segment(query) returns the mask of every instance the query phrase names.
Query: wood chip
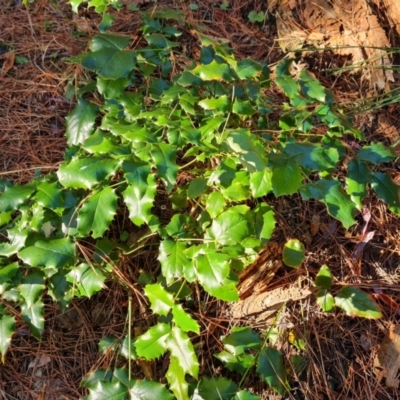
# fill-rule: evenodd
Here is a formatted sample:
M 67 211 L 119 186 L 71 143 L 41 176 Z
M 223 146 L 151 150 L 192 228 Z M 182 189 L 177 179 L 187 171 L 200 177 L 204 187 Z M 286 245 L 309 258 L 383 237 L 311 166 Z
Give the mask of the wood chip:
M 392 325 L 389 330 L 386 336 L 382 342 L 379 350 L 374 360 L 374 371 L 379 381 L 384 377 L 386 378 L 386 386 L 394 388 L 399 388 L 399 381 L 396 377 L 400 366 L 400 325 Z

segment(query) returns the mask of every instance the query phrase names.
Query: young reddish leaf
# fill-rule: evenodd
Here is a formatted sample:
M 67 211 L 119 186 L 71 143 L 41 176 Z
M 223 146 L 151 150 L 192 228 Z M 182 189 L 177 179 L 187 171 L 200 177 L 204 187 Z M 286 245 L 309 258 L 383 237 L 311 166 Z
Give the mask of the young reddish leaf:
M 357 316 L 370 319 L 377 319 L 382 317 L 381 311 L 377 304 L 375 303 L 369 295 L 359 289 L 349 286 L 345 286 L 347 287 L 343 287 L 335 298 L 335 302 L 337 306 L 343 309 L 347 315 L 352 316 Z

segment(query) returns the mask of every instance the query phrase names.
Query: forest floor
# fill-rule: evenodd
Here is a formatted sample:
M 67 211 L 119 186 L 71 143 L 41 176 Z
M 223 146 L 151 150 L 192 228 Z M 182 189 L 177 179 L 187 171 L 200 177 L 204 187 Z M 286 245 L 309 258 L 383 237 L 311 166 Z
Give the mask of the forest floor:
M 98 32 L 99 16 L 87 10 L 76 17 L 64 1 L 38 0 L 24 8 L 18 1 L 0 0 L 0 171 L 2 178 L 21 183 L 29 182 L 38 168 L 43 172 L 55 170 L 61 161 L 66 147 L 65 130 L 65 117 L 75 106 L 70 87 L 82 85 L 86 74 L 80 66 L 66 63 L 65 59 L 85 50 L 89 38 Z M 280 311 L 280 329 L 282 334 L 277 345 L 284 354 L 301 353 L 307 360 L 307 365 L 301 376 L 290 376 L 292 391 L 283 397 L 277 395 L 252 376 L 246 385 L 266 399 L 400 399 L 400 390 L 386 386 L 385 379 L 374 374 L 373 364 L 380 344 L 392 325 L 398 323 L 399 311 L 380 301 L 384 318 L 373 320 L 345 316 L 342 312 L 322 313 L 313 297 L 288 303 Z M 49 301 L 46 306 L 46 324 L 41 342 L 35 339 L 21 320 L 0 370 L 0 398 L 11 399 L 78 399 L 87 393 L 79 386 L 82 379 L 91 369 L 113 367 L 116 359 L 99 353 L 98 342 L 106 336 L 120 336 L 126 321 L 127 294 L 119 286 L 110 281 L 106 289 L 90 299 L 75 301 L 66 313 L 61 313 L 57 305 Z M 314 276 L 322 264 L 329 265 L 337 285 L 351 282 L 382 301 L 385 295 L 395 304 L 400 304 L 400 220 L 371 194 L 366 203 L 371 216 L 368 229 L 375 233 L 360 256 L 353 255 L 361 240 L 362 216 L 357 216 L 358 224 L 347 231 L 327 214 L 317 201 L 302 201 L 298 196 L 284 197 L 272 201 L 278 220 L 276 238 L 298 238 L 306 246 L 306 259 L 300 269 L 304 276 Z M 130 11 L 126 8 L 117 13 L 110 31 L 135 37 L 139 32 L 140 11 L 165 6 L 181 10 L 185 16 L 188 44 L 194 54 L 199 46 L 192 31 L 200 27 L 203 33 L 228 42 L 238 58 L 250 57 L 273 66 L 287 56 L 278 44 L 275 18 L 268 12 L 266 2 L 261 0 L 231 0 L 226 9 L 220 1 L 185 2 L 176 0 L 150 2 L 137 0 L 138 11 Z M 332 90 L 340 103 L 350 105 L 375 96 L 369 84 L 360 74 L 334 73 L 336 59 L 334 53 L 316 52 L 304 56 L 300 60 L 324 85 Z M 219 337 L 228 333 L 232 325 L 226 310 L 211 300 L 200 313 L 206 327 L 202 333 L 205 342 L 202 365 L 209 376 L 221 376 L 221 363 L 212 355 L 223 348 Z M 375 140 L 390 144 L 398 140 L 400 104 L 354 113 L 354 125 L 366 135 L 368 141 Z M 269 285 L 269 290 L 284 289 L 291 280 L 291 268 L 281 268 Z M 138 259 L 152 272 L 158 269 L 157 254 L 150 253 Z M 264 21 L 251 22 L 248 16 L 253 11 L 265 13 Z M 400 184 L 400 165 L 391 165 L 390 171 L 394 180 Z M 149 374 L 158 377 L 164 366 L 151 364 Z M 290 343 L 289 336 L 293 333 L 303 344 L 300 350 Z M 283 100 L 282 94 L 277 92 L 277 100 Z M 354 280 L 354 271 L 358 271 L 358 278 Z M 400 338 L 397 351 L 400 355 Z

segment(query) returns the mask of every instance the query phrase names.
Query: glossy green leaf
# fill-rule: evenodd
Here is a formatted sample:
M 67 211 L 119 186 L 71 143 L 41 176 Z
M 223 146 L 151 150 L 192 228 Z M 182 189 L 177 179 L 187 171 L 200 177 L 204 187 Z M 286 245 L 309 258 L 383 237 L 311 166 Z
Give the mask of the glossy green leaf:
M 166 341 L 166 348 L 170 351 L 171 357 L 176 358 L 178 362 L 184 373 L 186 373 L 196 378 L 198 377 L 199 368 L 199 364 L 194 349 L 193 345 L 186 333 L 177 327 L 172 327 L 171 332 Z
M 352 316 L 356 316 L 371 319 L 377 319 L 382 317 L 381 311 L 379 307 L 372 299 L 369 295 L 357 288 L 349 286 L 344 286 L 340 291 L 335 298 L 335 304 L 339 307 L 344 310 L 347 315 Z
M 327 289 L 322 289 L 317 292 L 316 297 L 317 303 L 321 308 L 324 312 L 331 312 L 334 310 L 335 306 L 335 300 L 331 293 L 329 293 Z
M 113 49 L 118 50 L 123 50 L 128 46 L 131 41 L 130 37 L 126 36 L 119 35 L 107 33 L 97 34 L 90 40 L 89 47 L 92 52 L 95 52 L 105 48 Z
M 38 240 L 31 246 L 29 246 L 20 251 L 18 255 L 25 263 L 34 267 L 43 266 L 50 268 L 56 269 L 71 263 L 73 263 L 75 254 L 75 245 L 70 238 L 64 238 L 60 239 Z
M 315 284 L 320 287 L 326 289 L 330 289 L 333 283 L 332 273 L 327 265 L 322 265 L 315 279 Z
M 136 351 L 138 356 L 144 358 L 148 360 L 156 359 L 164 354 L 167 348 L 166 342 L 170 335 L 171 329 L 170 325 L 163 323 L 159 323 L 152 327 L 145 333 L 138 337 L 135 343 Z
M 282 259 L 284 263 L 288 266 L 295 268 L 299 267 L 303 263 L 305 256 L 305 251 L 304 246 L 299 240 L 295 239 L 291 239 L 285 243 L 283 251 Z
M 171 356 L 170 364 L 165 376 L 169 384 L 169 388 L 174 394 L 177 399 L 184 400 L 189 400 L 188 391 L 189 386 L 185 379 L 185 372 L 181 366 L 177 358 L 173 356 Z
M 15 262 L 4 266 L 0 267 L 0 284 L 7 282 L 12 280 L 13 278 L 20 269 L 20 267 L 17 262 Z
M 90 266 L 86 263 L 82 263 L 71 270 L 67 276 L 67 280 L 72 283 L 74 287 L 78 290 L 80 296 L 84 296 L 90 298 L 94 294 L 98 292 L 104 288 L 104 284 L 106 277 L 104 273 L 101 269 Z
M 214 110 L 222 112 L 226 112 L 229 111 L 230 105 L 230 100 L 228 96 L 224 95 L 217 98 L 210 98 L 204 99 L 198 102 L 199 103 L 197 104 L 205 110 Z
M 190 331 L 199 334 L 200 332 L 200 328 L 198 324 L 183 308 L 180 304 L 175 304 L 177 305 L 174 305 L 172 310 L 173 318 L 174 323 L 183 331 L 185 332 L 189 332 Z
M 255 233 L 258 238 L 266 240 L 270 239 L 275 228 L 276 222 L 275 214 L 272 208 L 268 206 L 264 203 L 260 203 L 254 210 L 255 218 Z
M 252 194 L 254 198 L 258 198 L 266 195 L 273 191 L 272 184 L 272 172 L 269 168 L 265 168 L 261 171 L 257 171 L 250 174 L 250 187 Z
M 242 327 L 238 328 L 232 328 L 232 333 L 221 340 L 225 348 L 233 355 L 237 356 L 243 354 L 247 350 L 251 349 L 260 350 L 262 345 L 261 339 L 258 333 L 248 327 Z
M 347 192 L 356 205 L 359 210 L 363 209 L 362 208 L 362 201 L 368 194 L 367 187 L 367 183 L 369 183 L 371 178 L 371 172 L 365 163 L 361 161 L 357 160 L 351 160 L 348 165 L 348 173 L 346 178 Z
M 201 397 L 199 398 L 210 400 L 231 400 L 237 391 L 237 386 L 232 380 L 222 377 L 218 378 L 205 378 L 201 379 L 197 387 L 197 392 Z
M 56 182 L 52 183 L 42 182 L 44 183 L 39 184 L 37 188 L 37 192 L 34 198 L 42 207 L 47 207 L 53 209 L 60 207 L 64 207 L 65 204 L 63 200 L 63 195 L 62 191 L 59 186 Z
M 215 218 L 222 212 L 226 205 L 226 202 L 223 195 L 219 192 L 215 191 L 211 193 L 207 199 L 206 204 L 206 209 L 209 214 L 211 218 Z
M 165 316 L 168 314 L 174 305 L 174 300 L 172 295 L 168 292 L 158 283 L 150 285 L 146 285 L 144 291 L 150 302 L 153 313 Z
M 94 131 L 95 122 L 97 115 L 98 107 L 82 98 L 78 98 L 78 102 L 70 114 L 66 118 L 66 133 L 67 141 L 68 145 L 78 145 L 83 143 Z
M 400 188 L 387 173 L 375 172 L 372 177 L 371 185 L 377 196 L 387 203 L 390 211 L 400 216 Z
M 38 339 L 40 339 L 42 333 L 44 328 L 44 303 L 40 300 L 28 307 L 25 303 L 21 304 L 21 312 L 23 319 L 28 325 L 31 331 L 32 335 Z
M 154 161 L 155 165 L 157 169 L 157 173 L 162 180 L 165 184 L 168 192 L 171 192 L 175 184 L 178 170 L 178 167 L 176 163 L 176 153 L 173 146 L 169 144 L 163 143 L 152 146 L 151 155 Z
M 97 78 L 97 88 L 100 94 L 106 99 L 114 99 L 119 97 L 123 93 L 129 82 L 127 78 L 111 79 L 105 79 L 99 76 Z
M 246 117 L 250 117 L 256 113 L 256 110 L 252 105 L 250 101 L 243 101 L 239 99 L 236 98 L 233 104 L 232 108 L 232 112 L 238 115 Z
M 234 69 L 239 78 L 242 80 L 250 79 L 259 77 L 261 73 L 263 68 L 261 64 L 251 59 L 245 59 L 238 61 L 235 68 Z
M 206 239 L 210 239 L 214 240 L 219 244 L 224 245 L 228 245 L 232 244 L 239 243 L 244 239 L 249 236 L 250 232 L 250 228 L 248 222 L 244 216 L 233 210 L 229 209 L 221 214 L 212 221 L 212 225 L 206 232 Z
M 235 397 L 232 398 L 232 400 L 261 400 L 260 397 L 250 392 L 245 390 L 240 390 L 242 391 L 237 392 L 235 396 Z
M 270 165 L 272 173 L 272 177 L 271 181 L 273 190 L 275 196 L 290 195 L 296 192 L 300 188 L 303 178 L 302 171 L 293 158 L 289 158 L 283 155 L 279 154 L 272 155 L 271 153 L 270 158 Z
M 2 357 L 2 362 L 4 365 L 5 358 L 5 354 L 7 350 L 11 343 L 11 339 L 15 330 L 16 326 L 14 317 L 10 315 L 4 314 L 0 316 L 0 353 Z
M 326 94 L 325 89 L 320 82 L 313 77 L 307 70 L 300 71 L 300 78 L 299 82 L 302 90 L 304 94 L 311 98 L 320 102 L 325 102 Z
M 86 68 L 99 74 L 103 79 L 113 79 L 126 78 L 135 67 L 136 63 L 136 55 L 134 51 L 130 50 L 121 50 L 113 48 L 102 48 L 102 49 L 86 54 L 82 59 L 82 65 Z
M 95 386 L 89 388 L 89 396 L 87 396 L 87 400 L 126 400 L 126 396 L 128 395 L 128 389 L 119 382 L 110 382 L 98 381 Z
M 231 70 L 228 64 L 223 63 L 221 64 L 214 60 L 212 62 L 206 65 L 199 65 L 190 72 L 199 77 L 203 80 L 210 80 L 224 81 L 229 82 L 233 80 L 233 75 Z
M 78 214 L 78 231 L 82 237 L 89 236 L 90 232 L 92 232 L 91 236 L 94 238 L 102 237 L 105 232 L 108 228 L 116 213 L 118 196 L 115 194 L 115 190 L 108 186 L 98 191 L 94 191 L 86 200 L 83 205 Z
M 364 146 L 359 152 L 357 156 L 359 160 L 369 162 L 375 164 L 379 164 L 389 162 L 394 158 L 396 154 L 394 149 L 390 147 L 386 147 L 383 143 L 379 142 L 377 143 L 373 143 L 368 146 Z
M 129 391 L 130 399 L 135 400 L 156 400 L 154 399 L 163 400 L 175 400 L 171 393 L 167 390 L 165 386 L 157 382 L 144 379 L 140 381 L 136 381 Z
M 30 275 L 25 276 L 22 282 L 19 287 L 20 293 L 24 299 L 27 307 L 32 307 L 34 303 L 36 303 L 41 297 L 43 293 L 45 288 L 43 274 L 37 271 L 29 274 Z
M 119 163 L 118 161 L 110 158 L 93 157 L 89 158 L 81 157 L 83 158 L 73 158 L 70 163 L 61 165 L 57 173 L 60 183 L 67 188 L 77 188 L 90 189 L 94 186 L 115 173 Z
M 238 299 L 238 295 L 236 287 L 237 282 L 234 281 L 229 278 L 230 269 L 229 256 L 209 250 L 207 253 L 198 255 L 196 259 L 197 275 L 199 282 L 207 292 L 213 296 L 225 301 L 234 301 Z
M 233 152 L 237 156 L 242 163 L 244 168 L 249 172 L 262 171 L 267 167 L 267 162 L 265 148 L 261 143 L 249 130 L 243 129 L 239 129 L 233 132 L 230 132 L 225 142 L 226 151 Z
M 236 372 L 240 374 L 243 374 L 250 370 L 255 364 L 255 356 L 252 354 L 244 354 L 240 356 L 235 356 L 228 352 L 229 351 L 225 351 L 214 355 L 224 364 L 224 366 L 232 372 Z
M 187 257 L 185 253 L 186 247 L 186 243 L 182 242 L 178 242 L 171 240 L 167 239 L 162 241 L 159 247 L 159 255 L 158 259 L 161 264 L 162 273 L 166 280 L 168 284 L 172 283 L 176 278 L 182 278 L 184 271 L 184 267 L 190 263 L 190 261 Z M 190 281 L 194 280 L 189 277 L 185 277 Z
M 317 183 L 304 185 L 300 190 L 303 199 L 308 200 L 306 199 L 313 198 L 319 200 L 325 203 L 329 214 L 342 222 L 343 226 L 347 229 L 351 226 L 355 224 L 354 213 L 355 209 L 355 205 L 353 201 L 351 201 L 350 196 L 345 193 L 341 185 L 337 180 L 321 179 Z
M 35 190 L 35 185 L 31 184 L 24 185 L 6 186 L 4 193 L 0 194 L 0 212 L 14 211 L 18 209 L 20 205 L 21 205 L 27 200 L 28 200 Z
M 286 368 L 285 370 L 283 359 L 283 355 L 277 350 L 271 347 L 267 347 L 261 351 L 258 357 L 257 364 L 257 371 L 261 378 L 266 381 L 271 388 L 275 390 L 278 394 L 283 395 L 289 390 L 289 385 L 287 379 Z
M 189 198 L 194 199 L 198 197 L 204 193 L 207 189 L 207 181 L 203 178 L 198 177 L 200 178 L 195 178 L 190 182 L 188 190 L 188 194 Z
M 276 82 L 279 86 L 289 98 L 293 98 L 299 94 L 300 89 L 298 84 L 295 79 L 293 79 L 290 73 L 291 64 L 293 63 L 294 59 L 285 59 L 279 63 L 276 68 Z

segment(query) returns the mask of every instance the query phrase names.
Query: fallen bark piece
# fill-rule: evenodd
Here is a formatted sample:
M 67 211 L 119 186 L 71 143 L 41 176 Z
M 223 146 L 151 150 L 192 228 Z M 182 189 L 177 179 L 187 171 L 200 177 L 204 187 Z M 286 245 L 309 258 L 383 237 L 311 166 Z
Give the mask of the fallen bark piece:
M 303 288 L 296 286 L 291 286 L 287 288 L 279 288 L 263 293 L 250 296 L 245 299 L 231 305 L 230 313 L 233 319 L 240 319 L 247 318 L 254 315 L 262 313 L 266 316 L 268 311 L 276 312 L 283 303 L 290 301 L 297 301 L 307 297 L 313 292 L 308 288 Z
M 399 388 L 399 381 L 396 377 L 400 366 L 400 325 L 392 325 L 389 330 L 386 336 L 382 342 L 379 350 L 374 360 L 374 372 L 379 381 L 384 377 L 386 378 L 386 386 L 394 388 Z

